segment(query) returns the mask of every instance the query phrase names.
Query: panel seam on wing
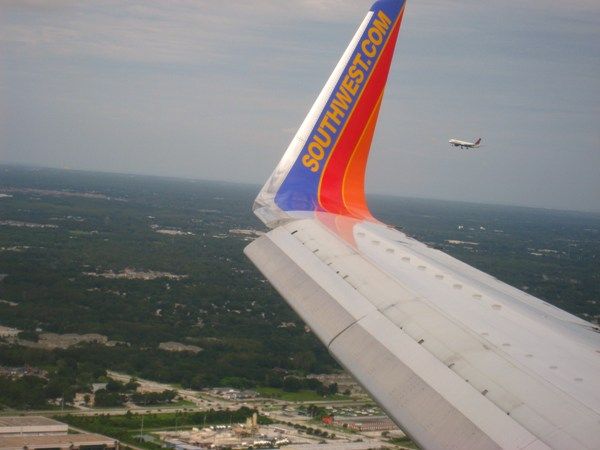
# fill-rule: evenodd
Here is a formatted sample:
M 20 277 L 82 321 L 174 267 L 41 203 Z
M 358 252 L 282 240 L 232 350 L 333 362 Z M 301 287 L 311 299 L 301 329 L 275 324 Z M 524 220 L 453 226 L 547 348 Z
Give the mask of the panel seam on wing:
M 363 316 L 351 323 L 335 335 L 330 341 L 327 345 L 328 351 L 331 347 L 331 346 L 337 338 L 343 334 L 349 329 L 353 326 L 355 325 L 363 319 L 369 315 L 367 314 Z

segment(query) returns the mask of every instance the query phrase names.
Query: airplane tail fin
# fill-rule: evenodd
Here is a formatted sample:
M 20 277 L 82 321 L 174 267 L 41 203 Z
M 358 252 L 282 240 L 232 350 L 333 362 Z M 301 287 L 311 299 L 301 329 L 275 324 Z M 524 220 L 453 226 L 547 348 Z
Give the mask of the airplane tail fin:
M 475 142 L 475 146 L 479 146 L 481 143 L 482 139 L 480 138 L 478 138 Z
M 262 189 L 255 201 L 254 213 L 269 226 L 276 226 L 287 219 L 320 211 L 360 218 L 373 219 L 368 208 L 364 191 L 365 172 L 369 152 L 404 10 L 405 0 L 377 0 L 363 21 L 275 170 Z

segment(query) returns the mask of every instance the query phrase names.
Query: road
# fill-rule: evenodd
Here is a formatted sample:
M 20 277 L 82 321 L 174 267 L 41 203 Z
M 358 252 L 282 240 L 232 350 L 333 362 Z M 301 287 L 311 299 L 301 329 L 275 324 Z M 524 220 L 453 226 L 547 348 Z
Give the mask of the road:
M 351 406 L 361 406 L 372 405 L 373 401 L 368 398 L 359 400 L 355 399 L 347 400 L 315 400 L 294 402 L 271 398 L 264 398 L 250 399 L 243 401 L 235 401 L 223 399 L 209 394 L 205 392 L 189 389 L 185 389 L 170 385 L 140 378 L 136 378 L 136 380 L 144 391 L 159 392 L 166 390 L 176 390 L 183 399 L 190 401 L 202 408 L 238 408 L 242 406 L 253 406 L 262 411 L 264 404 L 278 405 L 282 407 L 293 405 L 307 404 L 324 405 L 336 407 Z M 108 376 L 118 381 L 126 383 L 130 381 L 131 376 L 129 375 L 112 371 L 108 371 Z
M 80 406 L 76 409 L 36 411 L 18 411 L 19 415 L 37 415 L 54 416 L 62 414 L 82 415 L 82 416 L 102 414 L 111 415 L 122 415 L 130 411 L 140 414 L 147 414 L 161 412 L 167 412 L 171 413 L 180 412 L 201 411 L 211 409 L 237 409 L 243 406 L 255 408 L 261 413 L 279 422 L 308 426 L 319 427 L 307 416 L 302 416 L 292 412 L 301 404 L 311 404 L 336 407 L 357 407 L 374 404 L 370 399 L 336 400 L 322 400 L 302 402 L 294 402 L 270 398 L 260 398 L 243 401 L 235 401 L 220 398 L 202 391 L 181 388 L 167 384 L 139 378 L 135 380 L 140 384 L 140 390 L 148 392 L 161 392 L 165 390 L 175 390 L 181 398 L 193 404 L 188 406 L 163 406 L 148 407 L 131 404 L 116 408 L 92 408 Z M 355 440 L 359 437 L 367 441 L 372 441 L 374 445 L 386 445 L 380 438 L 361 433 L 349 433 L 343 429 L 334 429 L 337 436 L 348 442 Z M 108 375 L 115 380 L 126 383 L 130 381 L 132 376 L 112 371 L 108 371 Z M 127 444 L 135 450 L 144 450 L 144 449 Z M 10 411 L 1 411 L 0 415 L 10 414 Z M 71 427 L 75 431 L 84 432 L 86 431 Z M 13 415 L 17 412 L 13 411 Z

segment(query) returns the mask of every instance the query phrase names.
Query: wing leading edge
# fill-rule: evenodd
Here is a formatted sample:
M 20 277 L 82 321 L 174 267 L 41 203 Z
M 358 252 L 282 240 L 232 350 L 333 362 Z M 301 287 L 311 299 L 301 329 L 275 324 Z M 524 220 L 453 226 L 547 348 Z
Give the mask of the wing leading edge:
M 591 324 L 501 282 L 441 252 L 434 250 L 375 220 L 369 212 L 364 195 L 364 175 L 368 153 L 404 9 L 404 0 L 380 0 L 372 7 L 273 174 L 255 201 L 255 212 L 272 230 L 246 247 L 245 253 L 340 362 L 390 415 L 423 449 L 485 449 L 600 448 L 600 334 Z M 362 77 L 356 73 L 362 62 L 368 67 Z

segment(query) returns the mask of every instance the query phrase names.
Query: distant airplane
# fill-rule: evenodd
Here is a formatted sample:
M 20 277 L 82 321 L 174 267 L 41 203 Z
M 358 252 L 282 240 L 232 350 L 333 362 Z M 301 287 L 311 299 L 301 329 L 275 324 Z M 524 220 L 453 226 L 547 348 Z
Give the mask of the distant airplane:
M 336 360 L 372 395 L 385 412 L 424 450 L 493 450 L 600 449 L 600 328 L 478 270 L 377 220 L 370 212 L 364 188 L 368 156 L 404 10 L 405 0 L 376 0 L 279 163 L 254 202 L 254 212 L 271 230 L 245 247 L 245 253 L 323 343 Z M 481 140 L 474 143 L 457 141 L 457 145 L 477 147 Z M 410 164 L 410 155 L 404 154 L 403 163 Z M 402 154 L 403 141 L 398 141 L 398 154 Z
M 481 143 L 481 137 L 474 142 L 462 141 L 463 140 L 453 139 L 449 140 L 450 144 L 456 147 L 465 148 L 479 148 Z

